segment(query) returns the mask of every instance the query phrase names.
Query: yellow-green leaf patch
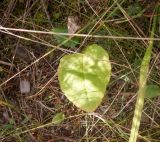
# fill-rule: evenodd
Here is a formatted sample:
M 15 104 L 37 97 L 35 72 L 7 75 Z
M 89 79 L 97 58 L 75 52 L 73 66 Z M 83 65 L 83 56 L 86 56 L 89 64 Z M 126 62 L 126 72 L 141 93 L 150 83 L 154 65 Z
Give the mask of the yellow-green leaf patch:
M 86 47 L 84 51 L 82 53 L 78 53 L 69 55 L 65 55 L 62 59 L 61 57 L 60 64 L 58 70 L 58 77 L 60 84 L 60 86 L 64 94 L 74 105 L 83 110 L 89 112 L 93 112 L 100 104 L 104 96 L 105 91 L 108 83 L 110 79 L 111 71 L 111 65 L 109 61 L 109 57 L 107 53 L 102 47 L 95 44 L 92 45 L 87 47 Z

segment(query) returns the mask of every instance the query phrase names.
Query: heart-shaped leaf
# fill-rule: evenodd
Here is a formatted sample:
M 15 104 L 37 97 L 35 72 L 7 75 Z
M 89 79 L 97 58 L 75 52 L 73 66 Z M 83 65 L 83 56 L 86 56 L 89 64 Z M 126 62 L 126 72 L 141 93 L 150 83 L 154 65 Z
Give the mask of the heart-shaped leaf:
M 109 57 L 107 53 L 102 47 L 95 44 L 92 45 L 87 47 L 86 48 L 82 53 L 78 53 L 69 55 L 65 55 L 65 56 L 61 58 L 60 63 L 58 70 L 58 77 L 60 84 L 60 86 L 65 96 L 75 105 L 81 109 L 88 112 L 93 112 L 100 104 L 104 95 L 106 88 L 107 85 L 110 79 L 111 73 L 111 65 L 109 61 Z
M 146 89 L 145 92 L 145 96 L 146 98 L 150 98 L 150 99 L 155 97 L 160 96 L 160 87 L 156 85 L 147 85 L 145 89 Z

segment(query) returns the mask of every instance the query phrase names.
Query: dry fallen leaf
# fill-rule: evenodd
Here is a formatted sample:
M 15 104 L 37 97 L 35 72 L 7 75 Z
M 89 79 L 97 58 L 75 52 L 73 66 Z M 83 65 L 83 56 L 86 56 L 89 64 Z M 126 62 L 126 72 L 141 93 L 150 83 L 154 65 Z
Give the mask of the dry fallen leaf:
M 22 79 L 24 80 L 20 80 L 20 92 L 23 93 L 29 93 L 30 91 L 30 82 L 26 79 Z
M 77 33 L 75 32 L 80 28 L 79 24 L 78 20 L 79 22 L 79 20 L 77 16 L 68 16 L 68 25 L 67 23 L 68 29 L 68 33 L 71 34 Z

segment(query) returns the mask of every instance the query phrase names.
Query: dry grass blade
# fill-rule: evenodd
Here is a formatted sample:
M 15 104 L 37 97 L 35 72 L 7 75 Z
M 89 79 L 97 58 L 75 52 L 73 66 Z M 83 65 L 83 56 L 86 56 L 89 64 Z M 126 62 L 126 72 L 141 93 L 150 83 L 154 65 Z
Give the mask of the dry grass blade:
M 110 36 L 98 35 L 80 34 L 76 33 L 72 34 L 68 33 L 59 33 L 55 32 L 41 31 L 35 30 L 37 31 L 33 30 L 23 29 L 9 28 L 0 26 L 0 32 L 5 33 L 7 32 L 4 30 L 10 31 L 14 31 L 28 33 L 35 33 L 42 34 L 51 35 L 68 36 L 83 37 L 97 38 L 108 39 L 115 39 L 119 40 L 117 39 L 121 40 L 119 39 L 128 40 L 137 40 L 152 41 L 152 40 L 155 41 L 160 41 L 160 38 L 144 37 L 139 37 L 123 36 L 116 36 L 112 35 L 114 36 L 110 35 L 112 36 L 108 35 Z M 22 37 L 21 37 L 17 35 L 18 38 L 23 38 L 21 39 L 29 40 L 29 39 Z M 7 34 L 11 34 L 10 35 L 12 34 L 8 32 Z

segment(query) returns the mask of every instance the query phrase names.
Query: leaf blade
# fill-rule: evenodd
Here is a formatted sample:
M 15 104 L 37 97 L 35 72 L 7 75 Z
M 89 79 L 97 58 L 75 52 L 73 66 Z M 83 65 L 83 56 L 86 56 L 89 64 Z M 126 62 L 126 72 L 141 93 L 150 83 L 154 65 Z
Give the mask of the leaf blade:
M 101 47 L 95 44 L 94 45 L 88 46 L 83 52 L 83 54 L 73 54 L 64 56 L 61 60 L 60 63 L 58 70 L 58 77 L 60 84 L 60 86 L 63 92 L 68 99 L 75 105 L 85 111 L 90 112 L 94 111 L 100 104 L 104 95 L 106 88 L 107 85 L 109 81 L 111 72 L 111 66 L 109 61 L 109 57 L 106 51 Z
M 65 46 L 66 47 L 74 47 L 78 45 L 79 43 L 79 38 L 75 37 L 74 36 L 71 40 L 69 36 L 65 35 L 58 35 L 58 33 L 66 33 L 64 34 L 68 33 L 68 32 L 67 28 L 60 27 L 62 28 L 58 28 L 52 29 L 52 32 L 57 33 L 57 35 L 55 34 L 53 35 L 56 40 L 58 44 L 61 44 Z
M 61 113 L 57 113 L 54 117 L 53 116 L 52 123 L 56 124 L 60 124 L 63 120 L 64 122 L 65 116 L 62 112 Z
M 146 88 L 145 91 L 145 96 L 146 98 L 150 98 L 150 99 L 154 98 L 158 96 L 160 96 L 160 87 L 156 85 L 148 85 L 144 88 Z

